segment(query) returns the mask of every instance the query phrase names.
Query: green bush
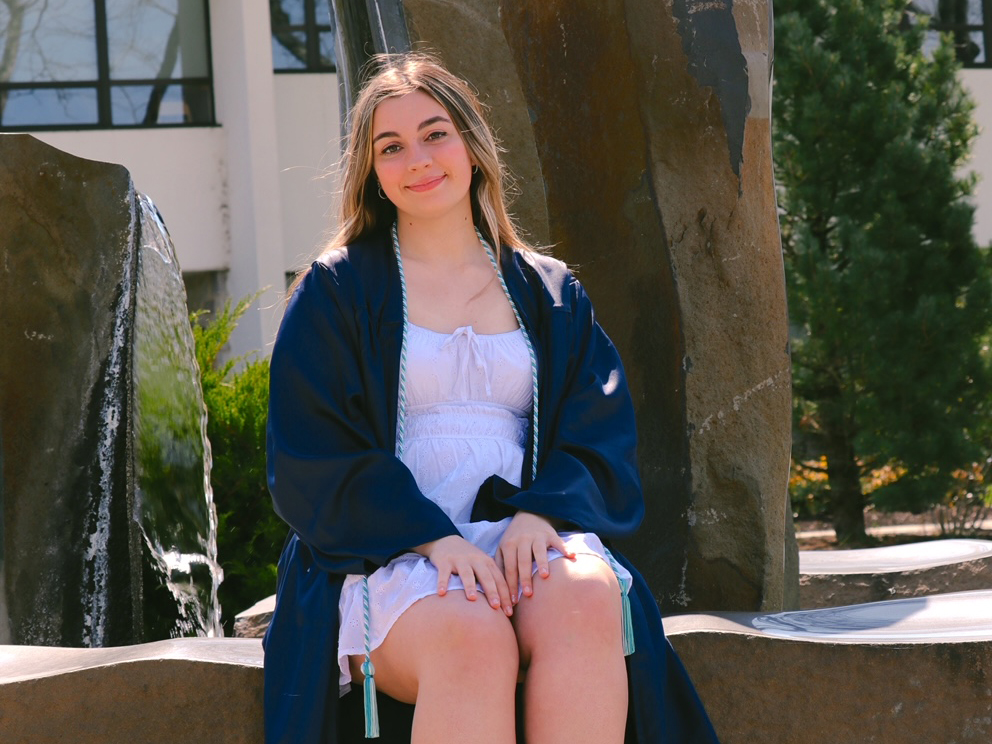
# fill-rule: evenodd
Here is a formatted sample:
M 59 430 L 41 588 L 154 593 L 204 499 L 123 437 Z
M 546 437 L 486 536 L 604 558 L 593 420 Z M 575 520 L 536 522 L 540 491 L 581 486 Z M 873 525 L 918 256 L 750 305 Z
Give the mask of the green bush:
M 230 301 L 215 318 L 203 323 L 205 311 L 194 313 L 191 317 L 204 397 L 208 416 L 207 434 L 211 444 L 213 462 L 211 480 L 218 517 L 218 557 L 225 574 L 219 592 L 225 634 L 232 634 L 234 615 L 276 591 L 276 564 L 288 529 L 285 524 L 274 512 L 266 481 L 265 431 L 267 416 L 269 373 L 269 360 L 248 355 L 219 364 L 218 357 L 241 317 L 256 297 L 247 297 L 232 308 Z

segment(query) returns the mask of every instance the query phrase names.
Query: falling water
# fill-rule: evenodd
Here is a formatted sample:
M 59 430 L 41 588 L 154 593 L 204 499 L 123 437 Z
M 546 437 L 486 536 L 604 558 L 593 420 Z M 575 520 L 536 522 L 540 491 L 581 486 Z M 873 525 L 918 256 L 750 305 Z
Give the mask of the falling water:
M 210 482 L 210 447 L 206 435 L 206 418 L 184 288 L 171 239 L 152 201 L 140 193 L 137 197 L 139 250 L 134 339 L 135 413 L 135 521 L 140 525 L 145 554 L 143 592 L 145 635 L 148 639 L 191 635 L 220 636 L 222 632 L 217 591 L 223 574 L 217 559 L 217 520 Z
M 123 261 L 120 294 L 115 304 L 112 343 L 103 378 L 103 394 L 100 406 L 100 429 L 97 444 L 98 487 L 90 494 L 91 502 L 86 511 L 88 542 L 84 549 L 82 570 L 83 574 L 83 628 L 82 643 L 86 646 L 105 646 L 110 595 L 110 552 L 109 547 L 114 474 L 119 465 L 120 453 L 118 443 L 127 413 L 125 409 L 128 367 L 125 356 L 129 338 L 128 327 L 132 309 L 133 281 L 132 270 L 135 247 L 135 212 L 132 206 L 129 245 Z M 133 204 L 133 186 L 128 201 Z

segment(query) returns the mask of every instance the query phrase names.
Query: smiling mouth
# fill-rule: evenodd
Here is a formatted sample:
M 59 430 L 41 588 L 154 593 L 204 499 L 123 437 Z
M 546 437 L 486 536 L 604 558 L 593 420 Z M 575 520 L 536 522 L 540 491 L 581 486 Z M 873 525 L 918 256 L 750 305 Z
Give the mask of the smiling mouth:
M 425 192 L 431 190 L 440 184 L 446 176 L 443 174 L 408 186 L 407 188 L 415 192 Z

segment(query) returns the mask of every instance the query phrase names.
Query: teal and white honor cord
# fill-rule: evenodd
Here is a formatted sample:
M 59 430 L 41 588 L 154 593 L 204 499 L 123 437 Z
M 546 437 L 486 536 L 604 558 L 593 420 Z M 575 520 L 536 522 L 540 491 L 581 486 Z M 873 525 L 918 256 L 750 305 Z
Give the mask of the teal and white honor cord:
M 477 229 L 477 237 L 484 248 L 494 269 L 520 329 L 530 358 L 532 378 L 532 418 L 531 481 L 536 480 L 538 464 L 539 426 L 539 381 L 537 356 L 532 340 L 503 276 L 494 251 Z M 398 458 L 402 458 L 404 446 L 407 391 L 406 367 L 408 342 L 408 295 L 398 237 L 397 223 L 392 226 L 392 243 L 400 278 L 402 306 L 402 335 L 399 370 L 395 453 Z M 363 578 L 363 607 L 365 658 L 362 667 L 364 678 L 364 697 L 366 738 L 379 738 L 379 726 L 373 665 L 370 656 L 370 620 L 368 576 Z M 630 584 L 620 578 L 620 566 L 607 549 L 607 556 L 621 586 L 623 617 L 623 647 L 625 656 L 633 653 L 634 647 L 630 605 L 628 594 Z

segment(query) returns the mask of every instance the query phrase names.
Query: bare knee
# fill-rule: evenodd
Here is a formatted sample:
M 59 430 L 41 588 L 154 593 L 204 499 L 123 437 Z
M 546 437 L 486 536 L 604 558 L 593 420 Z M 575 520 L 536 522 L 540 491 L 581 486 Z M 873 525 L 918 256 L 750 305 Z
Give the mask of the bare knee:
M 435 650 L 424 659 L 430 669 L 438 669 L 443 664 L 449 674 L 462 671 L 469 675 L 479 675 L 480 670 L 516 678 L 519 661 L 519 653 L 516 636 L 509 620 L 502 612 L 496 611 L 480 600 L 473 602 L 465 600 L 461 592 L 454 592 L 444 597 L 438 597 L 433 607 L 432 628 Z
M 382 645 L 371 653 L 381 691 L 405 702 L 415 702 L 422 684 L 439 685 L 467 690 L 480 684 L 500 686 L 514 685 L 520 664 L 516 638 L 508 618 L 501 612 L 494 610 L 484 601 L 467 601 L 460 590 L 442 597 L 432 596 L 418 601 L 402 614 L 390 630 Z M 361 682 L 361 657 L 351 657 L 352 678 Z
M 567 647 L 580 654 L 622 647 L 622 611 L 620 586 L 611 568 L 602 560 L 593 556 L 581 555 L 577 561 L 557 560 L 551 564 L 551 575 L 548 579 L 535 581 L 535 596 L 519 603 L 515 614 L 518 639 L 526 663 L 534 652 L 549 647 L 555 649 Z

